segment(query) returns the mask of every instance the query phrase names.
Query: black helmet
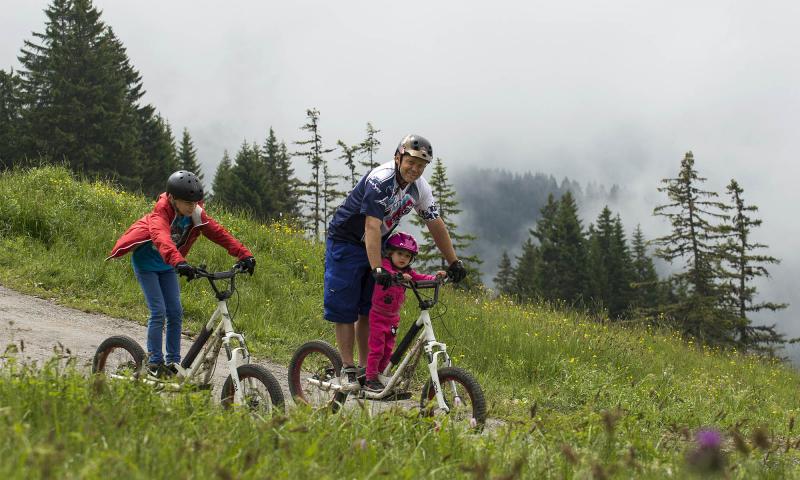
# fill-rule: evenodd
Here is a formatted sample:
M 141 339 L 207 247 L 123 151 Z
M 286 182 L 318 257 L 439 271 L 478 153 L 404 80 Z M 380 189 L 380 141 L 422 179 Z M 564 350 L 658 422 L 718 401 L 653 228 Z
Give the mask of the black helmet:
M 433 160 L 433 155 L 432 146 L 428 140 L 421 136 L 412 134 L 406 136 L 399 144 L 395 153 L 400 155 L 407 154 L 420 159 L 424 160 L 429 163 Z
M 167 193 L 178 199 L 194 202 L 199 201 L 203 199 L 204 193 L 202 184 L 196 175 L 191 172 L 183 170 L 179 170 L 170 175 L 167 182 Z

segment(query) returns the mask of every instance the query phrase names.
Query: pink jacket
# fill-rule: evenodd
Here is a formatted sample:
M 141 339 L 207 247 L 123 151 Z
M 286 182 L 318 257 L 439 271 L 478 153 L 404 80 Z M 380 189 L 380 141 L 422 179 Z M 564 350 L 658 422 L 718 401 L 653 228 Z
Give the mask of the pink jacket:
M 404 286 L 394 285 L 387 288 L 376 284 L 373 291 L 371 312 L 389 319 L 395 319 L 399 317 L 399 313 L 405 300 L 405 290 Z M 413 281 L 428 280 L 432 280 L 436 279 L 436 275 L 421 274 L 410 268 L 400 272 L 410 274 Z M 382 263 L 382 268 L 393 274 L 399 271 L 392 264 L 389 258 L 383 258 Z
M 162 193 L 159 197 L 153 210 L 130 226 L 117 241 L 110 254 L 106 260 L 119 257 L 131 251 L 139 245 L 148 241 L 152 241 L 167 264 L 174 266 L 178 263 L 185 261 L 185 257 L 194 242 L 201 233 L 214 242 L 226 248 L 229 254 L 240 259 L 252 256 L 251 252 L 225 229 L 209 216 L 202 207 L 202 202 L 198 204 L 192 216 L 193 225 L 188 238 L 184 245 L 178 249 L 172 240 L 170 232 L 170 226 L 177 214 L 170 203 L 166 193 Z

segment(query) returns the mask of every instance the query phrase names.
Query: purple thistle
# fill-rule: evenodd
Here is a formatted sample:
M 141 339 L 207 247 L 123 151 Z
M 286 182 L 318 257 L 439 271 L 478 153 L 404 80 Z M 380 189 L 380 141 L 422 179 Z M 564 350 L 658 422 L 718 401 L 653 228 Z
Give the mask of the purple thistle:
M 719 449 L 722 442 L 722 437 L 721 433 L 715 430 L 707 429 L 705 430 L 700 430 L 696 435 L 696 442 L 699 449 L 704 450 Z
M 686 459 L 691 468 L 699 472 L 717 472 L 722 470 L 726 464 L 726 460 L 724 454 L 721 449 L 722 441 L 722 434 L 716 430 L 710 429 L 704 429 L 697 432 L 695 436 L 695 441 L 696 447 L 687 453 Z

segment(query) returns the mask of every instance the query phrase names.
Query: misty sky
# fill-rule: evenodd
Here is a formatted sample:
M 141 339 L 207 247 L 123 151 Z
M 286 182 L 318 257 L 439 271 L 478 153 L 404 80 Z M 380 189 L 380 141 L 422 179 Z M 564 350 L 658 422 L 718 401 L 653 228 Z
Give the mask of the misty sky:
M 800 118 L 800 2 L 662 2 L 616 1 L 375 2 L 371 1 L 212 2 L 174 1 L 95 1 L 143 77 L 146 98 L 169 120 L 177 136 L 185 126 L 193 136 L 208 179 L 227 148 L 233 155 L 243 140 L 262 142 L 270 125 L 287 144 L 300 138 L 306 108 L 315 107 L 321 111 L 321 134 L 332 146 L 337 138 L 351 144 L 361 140 L 367 120 L 381 130 L 383 160 L 388 160 L 398 140 L 409 131 L 428 137 L 451 171 L 469 165 L 539 171 L 581 181 L 625 185 L 631 200 L 618 207 L 628 226 L 640 221 L 649 237 L 666 232 L 666 223 L 649 215 L 662 197 L 655 191 L 659 179 L 674 174 L 685 151 L 693 150 L 701 174 L 709 178 L 708 187 L 721 192 L 732 176 L 744 187 L 746 199 L 759 206 L 765 223 L 757 235 L 784 264 L 772 268 L 773 278 L 761 287 L 771 298 L 798 303 L 798 307 L 773 316 L 790 335 L 800 335 L 800 323 L 793 320 L 800 302 L 795 284 L 800 265 L 795 250 L 800 229 L 795 214 L 800 196 L 795 185 L 798 176 L 797 147 Z M 45 1 L 2 0 L 3 14 L 0 18 L 0 68 L 19 67 L 15 56 L 32 31 L 43 31 Z

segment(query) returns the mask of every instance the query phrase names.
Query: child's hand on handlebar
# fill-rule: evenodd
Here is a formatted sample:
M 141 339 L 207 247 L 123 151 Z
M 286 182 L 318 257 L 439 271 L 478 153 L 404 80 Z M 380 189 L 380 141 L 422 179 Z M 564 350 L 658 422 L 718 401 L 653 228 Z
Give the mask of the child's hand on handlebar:
M 441 271 L 437 271 L 435 275 L 436 275 L 437 279 L 440 280 L 447 278 L 447 272 L 445 271 L 439 270 Z
M 176 266 L 175 264 L 175 269 L 179 275 L 187 277 L 187 281 L 190 281 L 196 278 L 196 268 L 184 261 L 185 262 L 179 262 Z

